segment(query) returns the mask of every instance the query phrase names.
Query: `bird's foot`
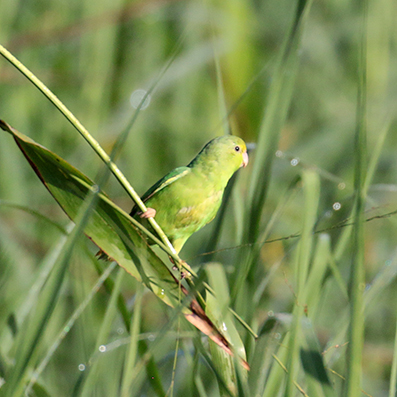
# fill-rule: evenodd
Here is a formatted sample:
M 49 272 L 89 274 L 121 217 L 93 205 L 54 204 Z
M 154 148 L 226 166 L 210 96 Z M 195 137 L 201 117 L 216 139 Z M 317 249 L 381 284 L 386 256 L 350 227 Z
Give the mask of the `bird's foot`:
M 174 264 L 173 265 L 172 269 L 176 271 L 176 270 L 180 270 L 180 273 L 181 279 L 189 278 L 191 277 L 191 273 L 186 269 L 190 269 L 190 266 L 185 261 L 181 260 L 180 265 L 181 265 L 180 269 L 176 264 L 175 261 L 170 255 L 169 257 L 170 261 Z M 183 269 L 185 270 L 182 270 Z
M 181 277 L 181 279 L 189 278 L 189 279 L 191 278 L 191 274 L 189 270 L 190 268 L 190 267 L 186 261 L 181 260 L 182 269 L 180 273 Z
M 140 218 L 144 218 L 146 219 L 155 217 L 156 213 L 156 210 L 153 208 L 147 208 L 147 210 L 143 213 L 140 214 Z
M 183 272 L 182 270 L 180 274 L 181 276 L 181 280 L 186 279 L 190 279 L 191 277 L 191 273 L 189 271 L 183 270 Z

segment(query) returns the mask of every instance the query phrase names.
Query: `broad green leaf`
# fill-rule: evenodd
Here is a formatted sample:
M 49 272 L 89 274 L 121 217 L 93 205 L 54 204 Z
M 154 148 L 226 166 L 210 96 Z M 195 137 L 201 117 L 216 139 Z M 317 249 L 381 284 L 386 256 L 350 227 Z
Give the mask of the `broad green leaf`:
M 134 224 L 134 220 L 126 213 L 112 202 L 105 194 L 100 193 L 98 203 L 86 225 L 84 232 L 92 241 L 129 273 L 138 280 L 142 282 L 166 303 L 175 307 L 178 291 L 178 285 L 172 273 L 160 259 L 147 247 L 147 243 L 142 237 L 138 226 Z M 17 144 L 42 182 L 68 216 L 74 220 L 89 190 L 96 188 L 94 183 L 82 173 L 60 157 L 9 126 L 5 123 L 1 123 L 1 127 L 12 134 Z

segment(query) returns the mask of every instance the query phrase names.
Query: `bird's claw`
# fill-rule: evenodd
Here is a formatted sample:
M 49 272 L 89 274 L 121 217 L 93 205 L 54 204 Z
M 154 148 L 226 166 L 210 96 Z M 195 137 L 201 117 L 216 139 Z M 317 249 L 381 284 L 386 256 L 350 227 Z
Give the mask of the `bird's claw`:
M 190 266 L 185 261 L 181 260 L 181 264 L 183 267 L 185 269 L 180 271 L 181 280 L 184 279 L 189 279 L 191 278 L 191 274 L 188 269 L 190 269 Z
M 186 279 L 190 279 L 191 277 L 191 273 L 187 271 L 181 271 L 180 276 L 181 274 L 181 280 Z
M 186 268 L 189 268 L 190 270 L 190 266 L 185 261 L 181 260 L 181 263 L 182 267 L 186 267 L 185 268 L 185 270 L 183 270 L 179 269 L 174 260 L 170 255 L 169 257 L 169 258 L 172 264 L 173 262 L 173 266 L 172 268 L 174 271 L 179 270 L 180 270 L 180 272 L 181 280 L 187 278 L 191 278 L 191 274 Z
M 144 218 L 146 219 L 155 217 L 156 213 L 156 210 L 153 208 L 146 208 L 148 209 L 144 212 L 140 214 L 140 218 Z

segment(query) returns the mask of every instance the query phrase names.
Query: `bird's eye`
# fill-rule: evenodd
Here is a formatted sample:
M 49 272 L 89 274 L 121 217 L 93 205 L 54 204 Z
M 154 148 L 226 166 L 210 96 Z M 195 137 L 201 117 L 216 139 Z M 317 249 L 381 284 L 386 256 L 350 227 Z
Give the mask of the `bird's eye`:
M 235 151 L 238 152 L 239 152 L 241 148 L 239 147 L 241 146 L 235 146 Z

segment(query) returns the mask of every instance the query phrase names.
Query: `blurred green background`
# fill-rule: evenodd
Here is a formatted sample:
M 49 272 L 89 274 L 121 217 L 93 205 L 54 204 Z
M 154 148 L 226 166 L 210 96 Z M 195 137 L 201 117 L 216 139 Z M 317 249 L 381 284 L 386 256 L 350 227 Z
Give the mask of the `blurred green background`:
M 168 1 L 61 1 L 1 0 L 0 43 L 35 73 L 65 104 L 108 152 L 132 115 L 131 97 L 136 98 L 137 90 L 149 90 L 169 61 L 169 66 L 151 91 L 149 106 L 140 112 L 117 163 L 139 194 L 174 167 L 188 163 L 208 140 L 229 128 L 251 145 L 249 168 L 239 171 L 225 210 L 216 244 L 211 244 L 217 220 L 189 239 L 180 256 L 194 266 L 211 259 L 223 263 L 232 292 L 232 306 L 257 330 L 269 315 L 291 312 L 294 305 L 296 237 L 264 244 L 244 285 L 237 292 L 246 298 L 234 300 L 233 290 L 239 265 L 248 253 L 245 239 L 247 193 L 256 153 L 255 149 L 266 109 L 272 103 L 271 88 L 278 66 L 277 60 L 295 15 L 296 2 L 290 0 Z M 299 233 L 305 220 L 305 195 L 296 179 L 305 170 L 314 170 L 321 180 L 315 230 L 329 229 L 349 218 L 353 207 L 358 66 L 361 14 L 358 1 L 314 1 L 306 18 L 297 52 L 298 62 L 289 111 L 278 134 L 277 153 L 272 152 L 273 167 L 262 178 L 268 189 L 263 214 L 258 213 L 261 234 L 277 214 L 266 238 L 273 240 Z M 397 171 L 395 156 L 397 148 L 395 111 L 397 102 L 397 3 L 391 0 L 369 0 L 366 29 L 367 155 L 370 160 L 381 139 L 385 139 L 369 186 L 365 218 L 381 217 L 365 223 L 365 333 L 362 390 L 374 396 L 389 396 L 396 318 L 396 215 L 382 217 L 396 209 Z M 12 320 L 20 326 L 29 307 L 29 300 L 51 253 L 63 234 L 48 219 L 66 227 L 69 221 L 32 171 L 9 134 L 0 133 L 0 349 L 3 377 L 15 351 Z M 104 357 L 97 357 L 96 337 L 110 297 L 101 287 L 54 354 L 38 381 L 50 396 L 89 395 L 116 395 L 128 334 L 119 315 L 115 316 Z M 0 117 L 95 179 L 101 163 L 83 139 L 37 89 L 4 59 L 0 59 Z M 336 337 L 346 323 L 347 299 L 340 290 L 335 274 L 330 269 L 319 282 L 312 322 L 322 350 L 333 350 L 332 360 L 323 355 L 326 365 L 344 376 L 345 340 Z M 42 358 L 56 335 L 99 278 L 91 259 L 96 248 L 85 238 L 72 256 L 56 308 L 46 328 L 37 359 Z M 191 328 L 187 328 L 177 364 L 174 395 L 219 395 L 216 375 L 192 353 Z M 149 378 L 141 380 L 133 395 L 159 395 L 170 386 L 175 348 L 176 322 L 153 352 L 161 386 L 157 390 Z M 170 317 L 170 309 L 150 293 L 143 294 L 141 336 L 150 345 Z M 329 254 L 347 289 L 353 250 L 348 239 L 346 250 L 340 247 L 345 227 L 327 230 L 330 240 Z M 113 178 L 104 189 L 127 212 L 132 203 Z M 126 275 L 121 288 L 128 308 L 132 311 L 137 283 Z M 96 387 L 83 389 L 82 366 L 88 367 L 98 361 Z M 282 327 L 267 336 L 268 359 L 286 331 Z M 250 361 L 254 355 L 256 343 L 240 329 Z M 340 377 L 328 373 L 336 391 L 342 387 Z M 205 394 L 190 373 L 198 368 Z M 221 250 L 210 257 L 201 255 L 210 249 Z M 251 395 L 263 395 L 264 384 Z M 225 123 L 225 108 L 230 111 L 229 124 Z M 301 374 L 298 381 L 305 390 L 305 377 Z M 40 212 L 45 220 L 26 210 Z M 257 377 L 264 381 L 269 372 Z

